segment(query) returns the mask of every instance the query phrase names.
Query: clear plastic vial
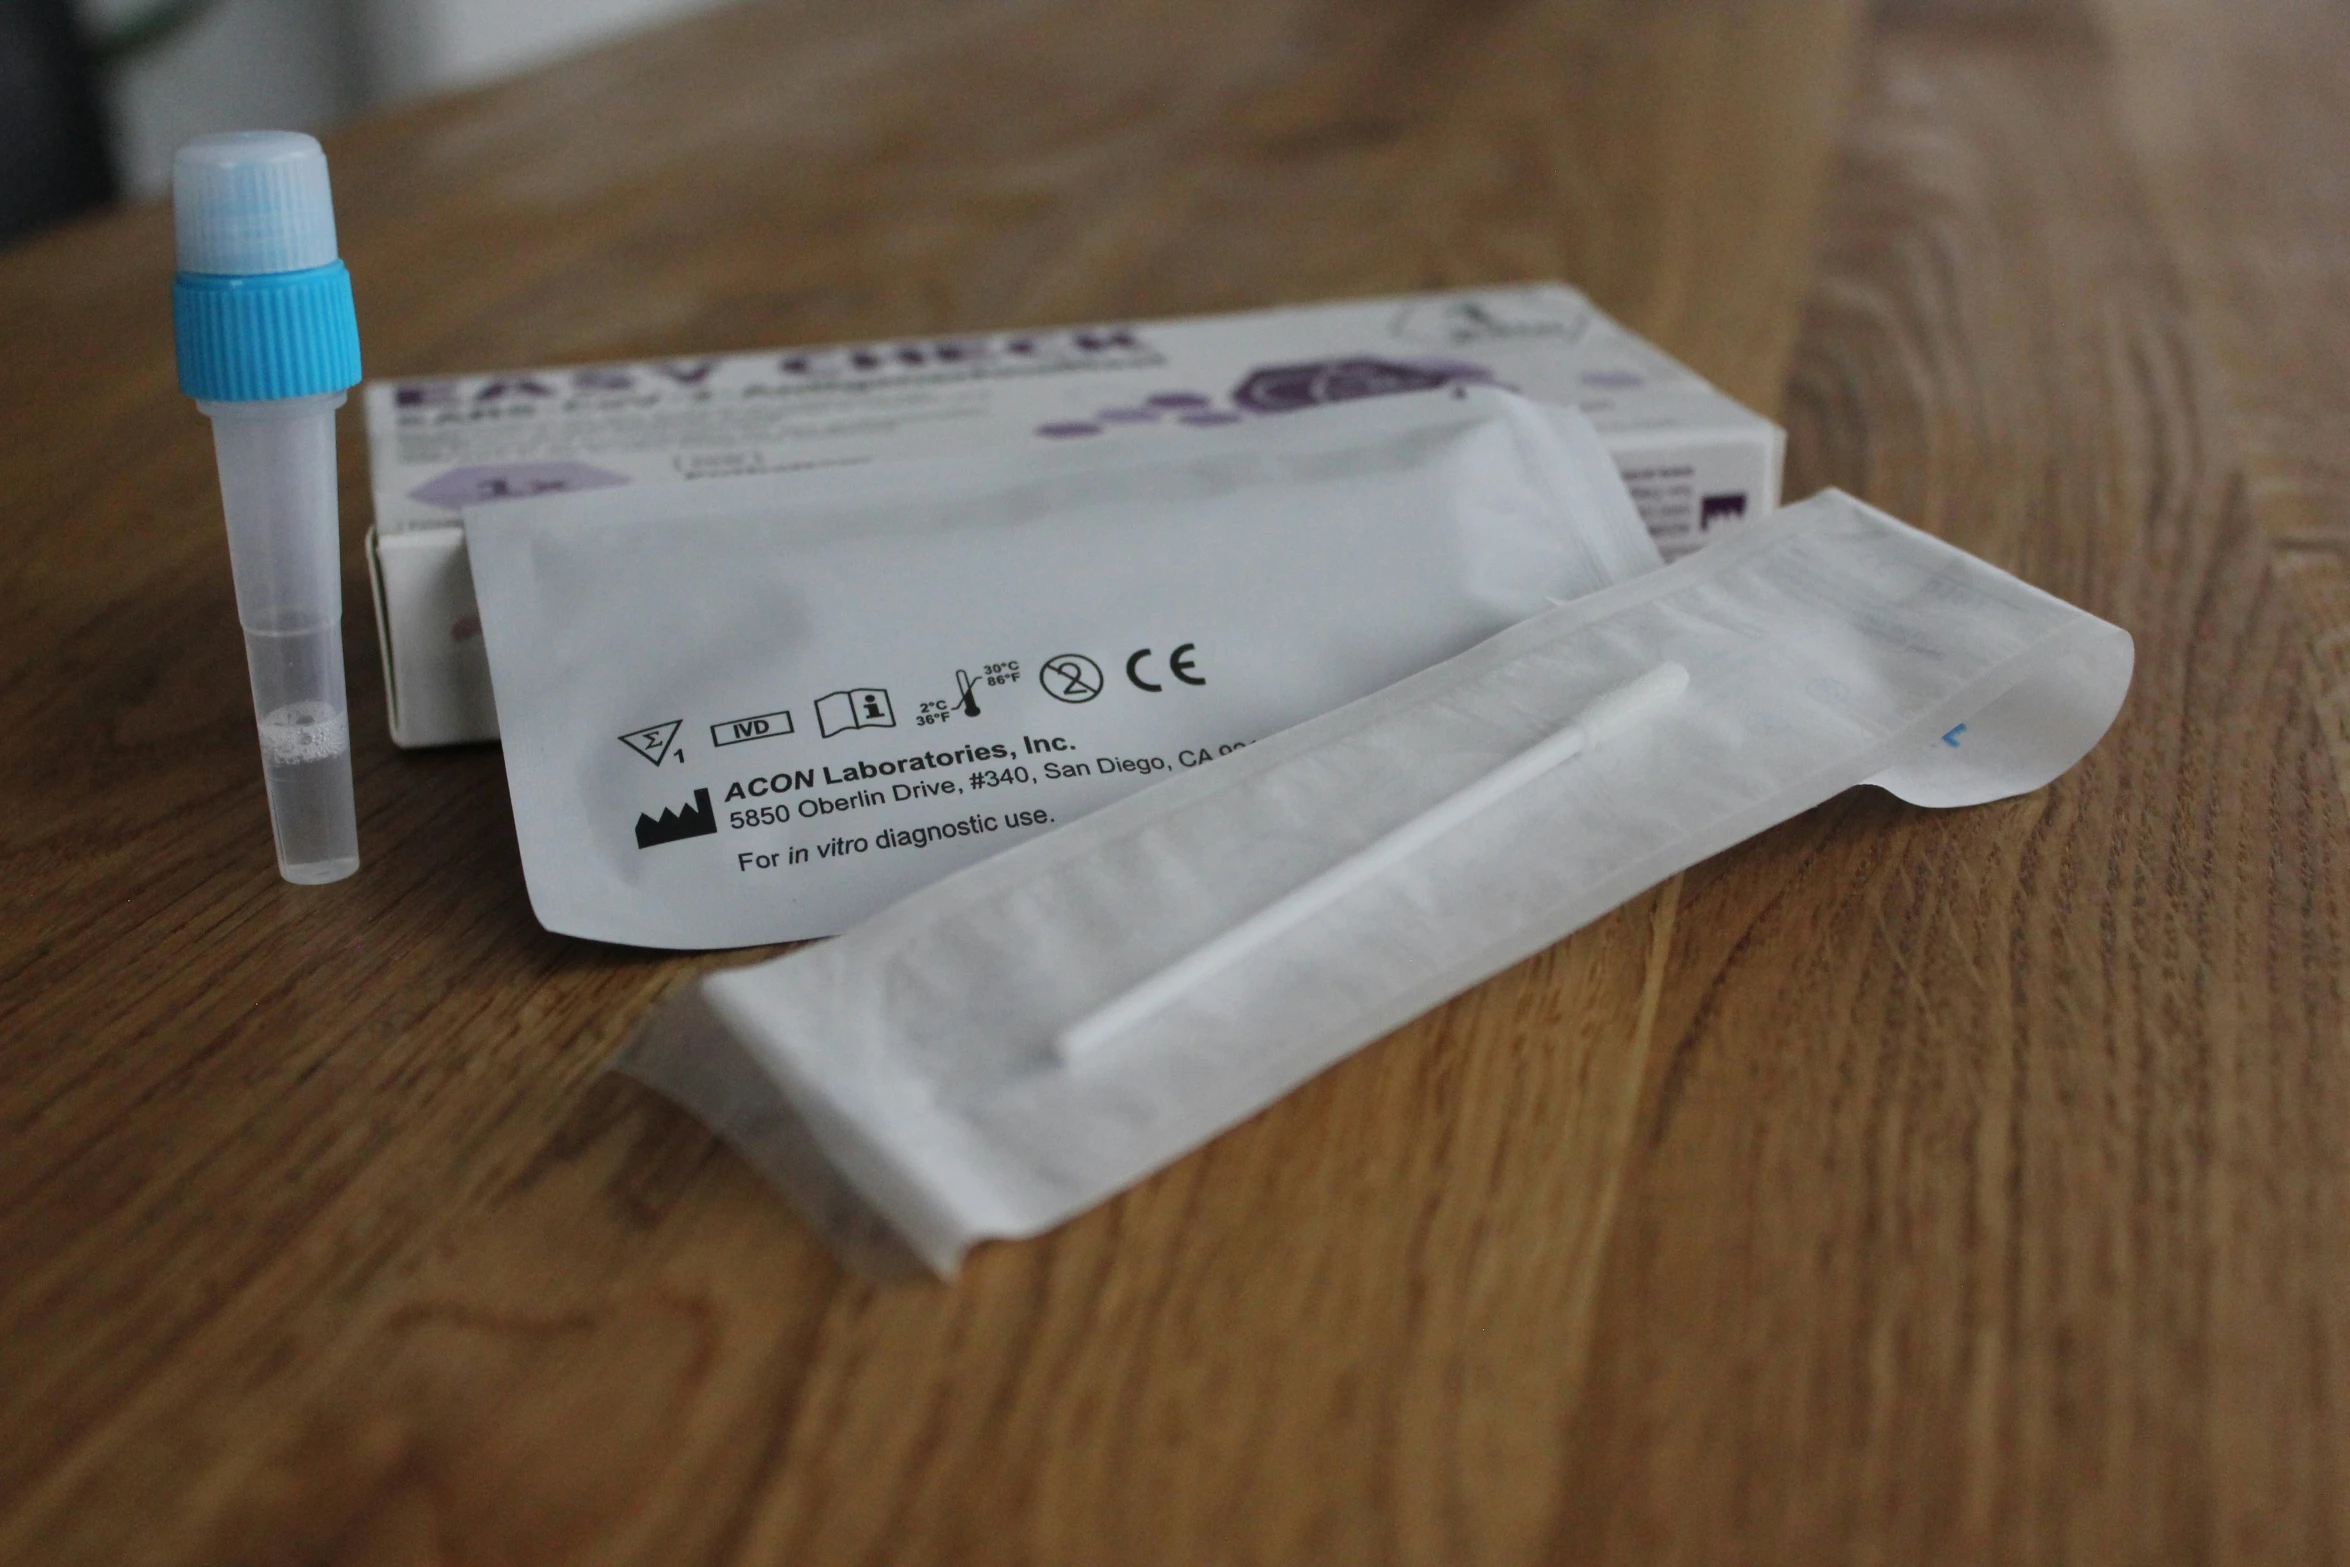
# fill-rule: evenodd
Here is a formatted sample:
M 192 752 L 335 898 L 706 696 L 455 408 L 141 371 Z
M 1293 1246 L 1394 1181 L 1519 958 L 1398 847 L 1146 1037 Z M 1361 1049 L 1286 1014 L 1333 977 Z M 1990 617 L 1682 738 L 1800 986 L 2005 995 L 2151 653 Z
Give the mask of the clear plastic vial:
M 341 631 L 341 597 L 334 419 L 344 393 L 299 398 L 199 404 L 212 421 L 239 613 L 244 632 L 259 739 L 280 869 L 287 880 L 310 885 L 351 875 L 359 866 Z
M 280 870 L 291 883 L 339 881 L 359 867 L 341 626 L 341 588 L 334 428 L 336 411 L 359 376 L 358 344 L 347 271 L 338 260 L 325 159 L 315 139 L 295 133 L 241 132 L 191 141 L 175 157 L 174 200 L 179 260 L 173 304 L 181 384 L 212 423 L 238 611 L 244 631 L 259 741 Z

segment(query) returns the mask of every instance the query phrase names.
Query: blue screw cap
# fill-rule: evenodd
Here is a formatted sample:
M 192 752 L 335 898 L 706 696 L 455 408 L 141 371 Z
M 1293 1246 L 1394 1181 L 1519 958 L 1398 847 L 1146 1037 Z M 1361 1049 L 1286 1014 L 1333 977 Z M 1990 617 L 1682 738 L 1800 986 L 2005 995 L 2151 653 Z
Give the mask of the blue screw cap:
M 362 377 L 358 333 L 349 275 L 337 253 L 330 185 L 323 151 L 313 137 L 293 132 L 239 132 L 200 138 L 181 147 L 174 161 L 174 212 L 179 264 L 172 297 L 180 384 L 184 393 L 208 401 L 257 401 L 345 391 Z

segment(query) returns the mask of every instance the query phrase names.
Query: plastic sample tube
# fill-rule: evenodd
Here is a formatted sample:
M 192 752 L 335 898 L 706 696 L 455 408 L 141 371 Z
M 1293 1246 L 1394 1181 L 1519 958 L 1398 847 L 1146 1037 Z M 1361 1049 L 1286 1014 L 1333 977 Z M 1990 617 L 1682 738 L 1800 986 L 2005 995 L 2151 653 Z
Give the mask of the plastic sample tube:
M 239 615 L 244 634 L 279 867 L 287 881 L 307 884 L 336 881 L 355 872 L 359 862 L 341 635 L 341 587 L 334 417 L 361 371 L 349 275 L 338 257 L 326 162 L 314 138 L 289 132 L 240 132 L 201 138 L 180 148 L 173 169 L 178 264 L 173 303 L 180 384 L 211 420 Z
M 1669 661 L 1595 699 L 1570 723 L 1070 1026 L 1055 1041 L 1057 1059 L 1070 1064 L 1094 1053 L 1216 973 L 1272 941 L 1547 772 L 1618 735 L 1685 691 L 1690 677 L 1682 665 Z

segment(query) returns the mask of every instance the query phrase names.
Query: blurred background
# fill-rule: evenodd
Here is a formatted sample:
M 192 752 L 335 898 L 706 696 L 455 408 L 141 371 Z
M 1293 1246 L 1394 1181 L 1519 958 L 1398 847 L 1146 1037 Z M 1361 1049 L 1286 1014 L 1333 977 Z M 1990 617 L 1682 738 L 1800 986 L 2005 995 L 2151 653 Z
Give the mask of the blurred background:
M 0 246 L 81 212 L 167 189 L 172 152 L 180 142 L 209 131 L 257 127 L 316 130 L 381 102 L 483 82 L 723 0 L 59 0 L 0 0 Z

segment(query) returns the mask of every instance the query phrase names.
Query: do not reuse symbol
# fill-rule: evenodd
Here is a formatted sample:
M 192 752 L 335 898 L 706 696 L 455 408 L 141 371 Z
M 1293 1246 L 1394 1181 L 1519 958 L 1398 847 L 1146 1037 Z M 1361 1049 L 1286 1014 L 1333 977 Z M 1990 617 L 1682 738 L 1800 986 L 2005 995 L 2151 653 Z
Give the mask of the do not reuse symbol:
M 1103 676 L 1100 667 L 1090 658 L 1082 654 L 1066 653 L 1047 659 L 1039 669 L 1039 682 L 1048 695 L 1068 704 L 1088 702 L 1100 694 L 1103 688 Z

